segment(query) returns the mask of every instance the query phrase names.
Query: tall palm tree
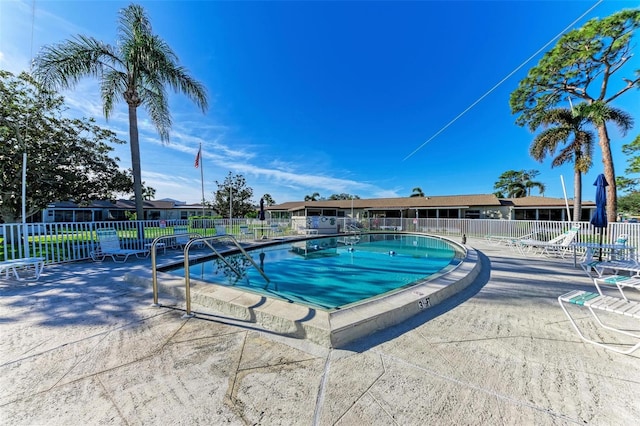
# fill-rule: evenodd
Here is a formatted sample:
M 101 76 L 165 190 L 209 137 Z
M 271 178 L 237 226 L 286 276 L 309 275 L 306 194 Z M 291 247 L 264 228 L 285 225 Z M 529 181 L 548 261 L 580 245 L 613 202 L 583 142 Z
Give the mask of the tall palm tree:
M 585 113 L 588 120 L 596 127 L 599 138 L 599 142 L 602 152 L 602 158 L 604 173 L 612 188 L 615 189 L 615 173 L 607 126 L 607 122 L 612 122 L 624 136 L 633 127 L 634 121 L 632 116 L 625 111 L 610 106 L 607 102 L 611 101 L 613 98 L 606 100 L 598 100 L 589 104 L 589 108 Z M 617 216 L 617 190 L 609 190 L 607 193 L 607 216 L 610 220 L 615 221 Z M 612 185 L 611 181 L 614 181 Z
M 144 218 L 137 111 L 138 106 L 143 106 L 157 130 L 163 143 L 169 143 L 169 132 L 172 122 L 165 89 L 167 85 L 190 98 L 205 112 L 208 104 L 204 86 L 188 75 L 186 70 L 178 64 L 178 58 L 165 41 L 153 34 L 150 22 L 141 6 L 133 4 L 119 11 L 118 39 L 115 47 L 90 37 L 80 35 L 57 44 L 46 46 L 34 61 L 34 76 L 46 87 L 54 89 L 73 88 L 83 76 L 92 76 L 99 79 L 105 117 L 109 118 L 117 101 L 124 100 L 128 106 L 130 146 L 137 218 Z
M 580 220 L 581 216 L 582 188 L 582 175 L 588 172 L 592 165 L 593 151 L 595 137 L 594 133 L 584 128 L 589 122 L 586 113 L 589 107 L 585 102 L 577 105 L 571 110 L 567 108 L 560 108 L 548 110 L 541 114 L 536 123 L 538 128 L 542 127 L 545 129 L 535 137 L 530 147 L 530 153 L 533 158 L 541 162 L 548 156 L 555 156 L 552 160 L 552 167 L 560 166 L 567 163 L 574 162 L 574 197 L 573 220 Z M 559 148 L 561 144 L 566 144 L 563 148 Z
M 306 195 L 304 199 L 304 201 L 317 201 L 320 196 L 321 195 L 317 192 L 315 192 L 311 195 Z
M 425 195 L 420 187 L 416 187 L 412 189 L 412 194 L 409 196 L 412 197 L 424 197 Z

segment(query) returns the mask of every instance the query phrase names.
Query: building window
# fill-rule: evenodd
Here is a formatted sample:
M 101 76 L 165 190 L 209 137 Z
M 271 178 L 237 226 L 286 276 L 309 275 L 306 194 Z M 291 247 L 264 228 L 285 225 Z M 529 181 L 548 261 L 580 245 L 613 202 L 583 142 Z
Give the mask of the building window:
M 465 218 L 472 219 L 479 219 L 480 217 L 480 210 L 466 210 L 465 213 Z
M 73 211 L 63 210 L 56 210 L 55 213 L 55 222 L 73 222 Z
M 439 218 L 459 218 L 458 211 L 458 209 L 440 209 L 439 212 Z
M 90 210 L 78 210 L 77 212 L 76 210 L 75 221 L 78 222 L 91 222 L 92 220 L 92 214 Z
M 517 209 L 519 210 L 515 210 L 514 219 L 517 220 L 536 220 L 536 210 L 534 209 Z

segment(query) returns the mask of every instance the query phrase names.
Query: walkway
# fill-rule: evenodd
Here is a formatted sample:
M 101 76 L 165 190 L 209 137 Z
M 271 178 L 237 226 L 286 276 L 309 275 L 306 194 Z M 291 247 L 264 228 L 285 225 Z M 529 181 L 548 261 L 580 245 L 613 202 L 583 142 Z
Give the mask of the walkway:
M 637 424 L 640 420 L 640 355 L 624 356 L 581 342 L 558 306 L 556 296 L 572 289 L 594 289 L 588 278 L 571 261 L 525 258 L 505 248 L 485 245 L 483 241 L 472 240 L 468 243 L 483 253 L 482 260 L 490 264 L 478 281 L 453 299 L 404 324 L 362 340 L 346 349 L 332 350 L 258 330 L 253 325 L 218 316 L 184 319 L 179 309 L 153 308 L 151 290 L 126 283 L 122 277 L 132 269 L 149 268 L 149 259 L 119 264 L 111 262 L 47 266 L 40 281 L 26 286 L 0 281 L 0 424 L 5 425 L 156 425 L 188 424 L 281 425 L 564 424 Z M 603 333 L 602 338 L 611 342 L 612 336 Z

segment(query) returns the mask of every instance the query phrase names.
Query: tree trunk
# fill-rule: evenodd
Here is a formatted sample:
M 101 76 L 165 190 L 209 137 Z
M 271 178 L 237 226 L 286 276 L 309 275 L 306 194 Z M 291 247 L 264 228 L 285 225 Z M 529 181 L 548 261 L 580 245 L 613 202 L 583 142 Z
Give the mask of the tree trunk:
M 129 112 L 130 142 L 131 158 L 132 172 L 133 176 L 134 192 L 137 220 L 144 220 L 144 216 L 142 190 L 141 169 L 139 137 L 137 122 L 137 107 L 129 104 Z
M 609 222 L 617 222 L 617 194 L 615 178 L 615 173 L 610 144 L 606 125 L 602 125 L 598 127 L 599 143 L 602 153 L 602 159 L 604 170 L 604 174 L 608 184 L 607 193 L 607 206 L 606 210 L 607 214 L 607 218 Z
M 573 221 L 577 222 L 581 220 L 581 210 L 582 198 L 581 194 L 582 192 L 582 173 L 576 170 L 574 174 L 574 194 L 573 217 Z

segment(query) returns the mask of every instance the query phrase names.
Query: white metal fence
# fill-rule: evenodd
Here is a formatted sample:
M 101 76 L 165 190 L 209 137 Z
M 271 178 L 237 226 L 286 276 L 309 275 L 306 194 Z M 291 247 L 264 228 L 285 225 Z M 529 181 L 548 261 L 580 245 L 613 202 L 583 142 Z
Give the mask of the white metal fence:
M 262 222 L 257 219 L 223 219 L 207 220 L 138 221 L 67 223 L 0 224 L 0 261 L 26 257 L 43 257 L 47 263 L 60 263 L 88 259 L 92 250 L 97 247 L 96 229 L 113 228 L 117 230 L 123 248 L 131 248 L 140 249 L 157 237 L 174 233 L 174 226 L 188 226 L 189 232 L 195 232 L 205 236 L 214 235 L 216 226 L 224 226 L 225 232 L 234 235 L 239 239 L 243 237 L 240 226 L 256 227 L 277 224 L 285 235 L 295 233 L 289 220 L 271 220 Z M 483 238 L 490 235 L 516 238 L 528 235 L 536 239 L 549 240 L 567 230 L 571 226 L 568 222 L 545 221 L 518 221 L 471 219 L 416 219 L 378 218 L 355 221 L 349 218 L 337 218 L 339 232 L 357 229 L 376 231 L 394 231 L 427 233 L 455 238 L 461 238 L 463 234 L 468 238 Z M 637 247 L 640 241 L 640 224 L 632 223 L 609 223 L 603 237 L 603 243 L 613 243 L 620 234 L 628 234 L 628 244 Z M 577 242 L 592 242 L 599 241 L 600 231 L 594 228 L 587 222 L 579 222 L 581 226 Z

